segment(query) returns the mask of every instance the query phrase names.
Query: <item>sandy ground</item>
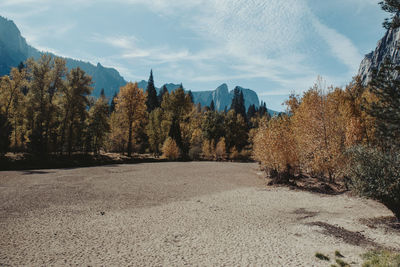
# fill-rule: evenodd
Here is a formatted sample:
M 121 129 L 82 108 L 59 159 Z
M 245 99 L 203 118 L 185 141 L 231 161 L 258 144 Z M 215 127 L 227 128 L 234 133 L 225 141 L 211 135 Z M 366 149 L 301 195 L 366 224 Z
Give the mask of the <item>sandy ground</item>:
M 337 249 L 345 256 L 344 260 L 357 266 L 361 263 L 360 254 L 374 247 L 389 247 L 400 250 L 400 232 L 377 226 L 367 226 L 362 220 L 391 215 L 389 211 L 378 203 L 346 195 L 330 196 L 281 188 L 267 188 L 256 164 L 201 162 L 183 163 L 154 163 L 54 170 L 0 172 L 0 266 L 59 266 L 68 265 L 91 266 L 240 266 L 246 265 L 265 266 L 329 266 L 331 263 L 319 261 L 314 255 L 317 251 L 332 256 Z

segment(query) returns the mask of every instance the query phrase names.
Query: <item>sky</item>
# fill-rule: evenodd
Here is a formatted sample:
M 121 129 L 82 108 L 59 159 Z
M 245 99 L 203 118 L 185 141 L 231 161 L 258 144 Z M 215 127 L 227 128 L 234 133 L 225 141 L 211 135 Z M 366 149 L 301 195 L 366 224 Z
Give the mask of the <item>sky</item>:
M 292 92 L 299 94 L 312 87 L 318 76 L 322 77 L 328 85 L 343 87 L 357 74 L 359 65 L 364 55 L 375 49 L 377 42 L 385 32 L 381 25 L 387 14 L 380 10 L 377 0 L 176 0 L 0 0 L 0 15 L 14 21 L 29 44 L 43 51 L 49 51 L 61 56 L 74 58 L 117 69 L 127 81 L 148 80 L 150 69 L 153 69 L 155 82 L 158 87 L 165 83 L 183 83 L 184 87 L 193 91 L 212 90 L 225 82 L 231 90 L 237 85 L 254 90 L 270 109 L 282 111 L 286 108 L 282 104 Z

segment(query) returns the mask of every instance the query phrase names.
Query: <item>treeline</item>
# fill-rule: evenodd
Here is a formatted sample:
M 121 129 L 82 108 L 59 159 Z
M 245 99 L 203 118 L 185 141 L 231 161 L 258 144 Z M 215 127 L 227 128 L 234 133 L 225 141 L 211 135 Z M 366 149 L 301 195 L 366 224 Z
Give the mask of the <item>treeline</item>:
M 253 104 L 246 113 L 243 94 L 239 89 L 235 90 L 230 111 L 216 112 L 213 101 L 208 108 L 194 104 L 191 92 L 185 92 L 182 86 L 170 93 L 165 86 L 157 93 L 154 84 L 153 75 L 151 71 L 147 91 L 137 87 L 137 83 L 130 83 L 120 88 L 119 93 L 110 100 L 105 97 L 104 92 L 96 99 L 90 95 L 93 89 L 91 77 L 78 68 L 67 71 L 64 59 L 44 55 L 37 61 L 30 59 L 24 64 L 12 69 L 9 76 L 2 77 L 0 83 L 0 152 L 3 156 L 6 152 L 27 152 L 43 156 L 56 153 L 60 154 L 109 152 L 122 152 L 131 157 L 132 152 L 162 154 L 169 159 L 214 159 L 223 160 L 228 158 L 237 159 L 249 159 L 251 154 L 251 138 L 261 121 L 266 121 L 270 117 L 264 104 L 258 110 Z

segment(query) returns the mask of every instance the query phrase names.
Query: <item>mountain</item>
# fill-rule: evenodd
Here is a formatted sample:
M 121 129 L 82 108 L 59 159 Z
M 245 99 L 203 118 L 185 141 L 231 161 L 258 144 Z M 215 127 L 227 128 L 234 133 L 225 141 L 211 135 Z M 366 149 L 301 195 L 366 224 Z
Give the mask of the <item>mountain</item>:
M 385 34 L 383 38 L 378 42 L 375 50 L 365 56 L 360 65 L 358 75 L 360 76 L 363 83 L 365 85 L 371 80 L 372 70 L 379 67 L 387 56 L 395 65 L 400 66 L 400 51 L 399 47 L 400 43 L 400 28 L 395 29 L 389 29 Z
M 224 83 L 218 87 L 214 90 L 202 91 L 192 91 L 193 96 L 195 104 L 199 103 L 203 106 L 209 106 L 212 100 L 214 101 L 215 107 L 217 111 L 222 111 L 226 108 L 229 109 L 232 101 L 233 95 L 233 90 L 229 91 L 228 86 Z M 257 94 L 253 90 L 244 88 L 237 86 L 243 93 L 245 101 L 246 111 L 250 105 L 254 104 L 258 108 L 260 103 Z M 180 87 L 180 84 L 169 83 L 165 85 L 170 93 Z M 143 80 L 138 83 L 139 88 L 146 90 L 147 86 L 147 82 Z M 156 88 L 159 93 L 160 88 Z
M 36 59 L 40 57 L 44 52 L 41 52 L 27 44 L 26 40 L 22 37 L 20 32 L 14 22 L 5 18 L 0 16 L 0 76 L 7 75 L 12 67 L 16 67 L 19 63 L 27 60 L 28 58 L 32 57 Z M 105 90 L 107 96 L 112 96 L 114 92 L 118 91 L 119 87 L 125 85 L 126 82 L 122 76 L 113 68 L 109 68 L 103 67 L 99 62 L 96 66 L 90 63 L 69 58 L 65 58 L 67 68 L 69 69 L 79 67 L 92 77 L 94 90 L 92 94 L 96 96 L 100 94 L 101 88 Z M 47 52 L 54 57 L 55 55 Z
M 53 53 L 42 52 L 27 44 L 26 40 L 21 35 L 20 31 L 13 21 L 0 16 L 0 76 L 7 75 L 12 67 L 17 67 L 19 63 L 25 61 L 31 57 L 37 59 L 43 54 L 49 54 L 56 57 Z M 111 97 L 116 92 L 118 92 L 119 88 L 127 83 L 115 68 L 108 68 L 103 66 L 99 63 L 96 65 L 86 62 L 69 58 L 64 58 L 68 69 L 79 67 L 85 71 L 88 75 L 92 76 L 94 91 L 91 93 L 95 96 L 99 96 L 101 89 L 104 89 L 106 96 Z M 213 99 L 217 110 L 222 111 L 226 108 L 229 109 L 233 96 L 233 90 L 229 92 L 227 84 L 223 84 L 214 90 L 193 92 L 194 102 L 199 103 L 203 106 L 209 106 Z M 257 95 L 253 90 L 240 87 L 237 87 L 243 91 L 246 109 L 252 104 L 259 108 L 259 100 Z M 169 92 L 176 90 L 181 85 L 177 84 L 169 83 L 166 86 Z M 139 88 L 147 89 L 147 82 L 143 80 L 138 83 Z

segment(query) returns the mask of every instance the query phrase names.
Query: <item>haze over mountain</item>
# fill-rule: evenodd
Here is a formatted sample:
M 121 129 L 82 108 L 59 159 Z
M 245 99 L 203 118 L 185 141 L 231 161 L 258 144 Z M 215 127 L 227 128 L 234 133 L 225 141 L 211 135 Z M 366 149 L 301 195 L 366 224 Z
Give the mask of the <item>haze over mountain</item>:
M 44 53 L 49 52 L 42 52 L 29 45 L 21 34 L 14 22 L 5 18 L 0 16 L 0 76 L 8 74 L 11 68 L 18 66 L 19 63 L 25 61 L 28 57 L 39 58 Z M 100 94 L 101 89 L 104 89 L 106 96 L 111 96 L 120 89 L 119 88 L 127 83 L 117 70 L 113 68 L 104 67 L 99 63 L 96 65 L 86 62 L 65 57 L 68 69 L 79 67 L 92 77 L 94 90 L 92 94 L 96 96 Z M 216 109 L 222 111 L 226 108 L 229 109 L 233 95 L 233 90 L 229 92 L 227 84 L 223 84 L 214 90 L 192 92 L 193 94 L 195 103 L 199 103 L 203 106 L 209 105 L 213 99 Z M 253 104 L 259 108 L 259 100 L 257 95 L 253 90 L 244 88 L 237 86 L 242 90 L 244 95 L 246 108 Z M 169 83 L 165 85 L 170 92 L 178 88 L 179 84 Z M 147 82 L 143 80 L 139 83 L 139 87 L 146 90 L 147 86 Z M 54 56 L 58 56 L 52 53 L 48 53 Z

